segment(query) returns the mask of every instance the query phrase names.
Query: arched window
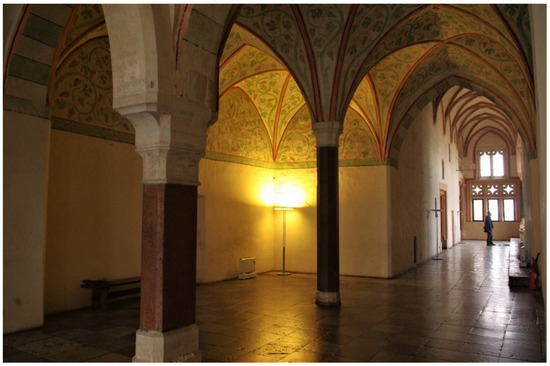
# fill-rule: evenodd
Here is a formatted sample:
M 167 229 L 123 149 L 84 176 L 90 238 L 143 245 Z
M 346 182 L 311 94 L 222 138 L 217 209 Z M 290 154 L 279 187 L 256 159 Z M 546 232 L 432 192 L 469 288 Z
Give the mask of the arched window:
M 481 179 L 496 179 L 505 177 L 506 174 L 505 169 L 505 150 L 501 149 L 492 149 L 488 150 L 478 150 L 478 177 Z
M 517 178 L 509 177 L 508 164 L 508 155 L 506 149 L 500 148 L 484 148 L 476 150 L 477 164 L 477 179 L 468 180 L 468 195 L 470 203 L 469 211 L 470 213 L 469 220 L 482 222 L 487 211 L 491 212 L 493 221 L 510 222 L 515 222 L 519 221 L 520 213 L 521 181 Z

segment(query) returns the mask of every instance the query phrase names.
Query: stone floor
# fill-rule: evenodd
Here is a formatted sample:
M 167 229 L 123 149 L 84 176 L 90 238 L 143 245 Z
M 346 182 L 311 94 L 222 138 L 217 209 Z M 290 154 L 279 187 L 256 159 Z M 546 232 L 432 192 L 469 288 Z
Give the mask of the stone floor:
M 411 361 L 436 362 L 478 362 L 545 361 L 545 315 L 540 293 L 526 288 L 508 288 L 508 247 L 503 241 L 494 247 L 486 247 L 483 242 L 468 241 L 442 253 L 443 260 L 428 260 L 395 279 L 387 280 L 341 276 L 342 308 L 334 310 L 318 308 L 313 301 L 316 285 L 316 276 L 297 274 L 281 278 L 274 273 L 261 275 L 254 279 L 243 281 L 236 280 L 197 286 L 197 320 L 200 330 L 200 346 L 204 361 L 273 362 L 368 362 L 407 362 Z M 133 299 L 113 303 L 107 312 L 85 309 L 48 316 L 42 328 L 4 336 L 3 357 L 4 362 L 22 361 L 27 362 L 51 361 L 129 362 L 134 353 L 135 334 L 139 317 L 139 300 Z

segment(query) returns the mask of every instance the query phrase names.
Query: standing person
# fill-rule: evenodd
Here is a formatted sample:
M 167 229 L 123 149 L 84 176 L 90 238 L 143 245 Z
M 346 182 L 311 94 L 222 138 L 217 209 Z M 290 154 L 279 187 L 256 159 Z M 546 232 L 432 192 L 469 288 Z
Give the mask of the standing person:
M 487 246 L 494 246 L 493 239 L 493 233 L 492 235 L 493 227 L 493 223 L 491 217 L 491 212 L 487 212 L 487 216 L 485 218 L 484 226 L 484 230 L 487 234 Z

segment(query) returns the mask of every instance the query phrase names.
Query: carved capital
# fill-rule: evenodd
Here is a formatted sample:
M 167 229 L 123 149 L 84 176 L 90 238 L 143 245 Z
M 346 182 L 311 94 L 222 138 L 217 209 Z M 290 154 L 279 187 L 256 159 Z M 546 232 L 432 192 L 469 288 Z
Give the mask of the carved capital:
M 201 152 L 181 150 L 165 147 L 153 147 L 155 146 L 135 150 L 143 159 L 143 184 L 158 183 L 172 183 L 199 186 L 199 161 L 205 154 Z
M 343 127 L 339 122 L 335 121 L 327 121 L 323 122 L 319 122 L 313 123 L 313 131 L 316 137 L 317 147 L 338 147 L 339 137 L 341 135 Z

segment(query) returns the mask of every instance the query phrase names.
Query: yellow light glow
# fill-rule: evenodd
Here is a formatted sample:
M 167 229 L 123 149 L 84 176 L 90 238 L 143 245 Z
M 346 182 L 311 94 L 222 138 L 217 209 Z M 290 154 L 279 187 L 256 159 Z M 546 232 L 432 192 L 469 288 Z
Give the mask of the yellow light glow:
M 266 184 L 265 184 L 262 189 L 260 195 L 261 201 L 267 206 L 273 206 L 275 201 L 275 196 L 274 192 L 275 188 L 274 186 L 274 182 L 270 182 Z
M 266 206 L 272 206 L 278 210 L 285 208 L 289 209 L 303 207 L 305 204 L 305 193 L 303 189 L 295 184 L 288 182 L 282 183 L 273 181 L 274 182 L 269 182 L 263 186 L 260 194 L 261 200 Z
M 276 191 L 275 194 L 274 205 L 278 207 L 288 207 L 293 208 L 302 207 L 305 200 L 305 196 L 304 191 L 297 187 L 288 186 L 283 188 Z

